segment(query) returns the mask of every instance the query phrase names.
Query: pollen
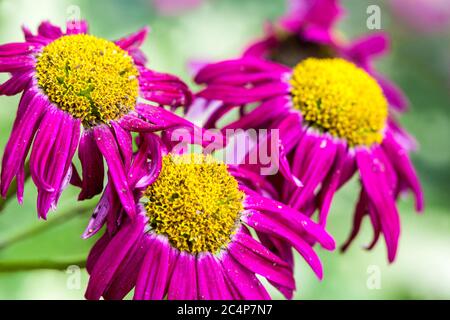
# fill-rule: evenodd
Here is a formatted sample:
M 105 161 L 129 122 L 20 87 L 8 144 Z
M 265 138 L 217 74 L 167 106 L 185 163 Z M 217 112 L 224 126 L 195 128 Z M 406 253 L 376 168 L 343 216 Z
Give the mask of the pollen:
M 39 86 L 47 96 L 56 106 L 82 121 L 85 126 L 93 126 L 115 120 L 134 109 L 138 96 L 139 84 L 137 79 L 138 71 L 134 64 L 133 59 L 122 49 L 112 42 L 89 35 L 72 35 L 64 36 L 47 45 L 37 57 L 36 70 L 36 77 Z
M 163 157 L 161 172 L 157 180 L 147 188 L 144 195 L 147 200 L 145 207 L 149 222 L 149 226 L 158 234 L 165 235 L 173 246 L 179 250 L 195 254 L 206 252 L 216 254 L 227 246 L 239 225 L 240 217 L 243 207 L 244 193 L 239 190 L 237 181 L 228 171 L 226 164 L 215 159 L 209 155 L 197 154 L 175 155 L 169 154 Z
M 384 130 L 388 114 L 388 103 L 378 83 L 364 70 L 345 60 L 337 58 L 323 59 L 309 58 L 299 63 L 294 69 L 290 82 L 291 86 L 291 94 L 294 108 L 300 111 L 304 119 L 307 123 L 323 132 L 327 132 L 334 136 L 345 140 L 350 147 L 361 145 L 368 146 L 382 142 Z

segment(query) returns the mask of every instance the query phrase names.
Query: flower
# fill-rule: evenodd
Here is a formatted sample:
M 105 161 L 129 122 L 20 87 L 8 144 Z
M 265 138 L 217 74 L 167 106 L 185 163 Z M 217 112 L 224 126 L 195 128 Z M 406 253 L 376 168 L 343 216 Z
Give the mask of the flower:
M 412 189 L 416 199 L 416 207 L 419 212 L 423 209 L 423 196 L 418 179 L 407 152 L 412 148 L 411 139 L 389 114 L 387 100 L 377 81 L 363 69 L 348 61 L 338 58 L 323 59 L 311 58 L 302 61 L 292 69 L 285 66 L 251 57 L 226 61 L 206 66 L 197 75 L 196 82 L 207 86 L 197 95 L 202 98 L 221 101 L 223 106 L 211 116 L 208 126 L 213 126 L 233 108 L 239 107 L 243 117 L 226 125 L 222 130 L 230 129 L 269 128 L 278 129 L 283 151 L 280 155 L 280 169 L 286 163 L 290 170 L 283 170 L 283 177 L 292 174 L 294 178 L 280 180 L 278 176 L 267 178 L 273 182 L 279 199 L 293 208 L 310 216 L 318 209 L 319 223 L 324 226 L 334 194 L 358 171 L 361 179 L 361 193 L 355 213 L 354 229 L 345 249 L 357 234 L 364 214 L 369 214 L 375 233 L 374 245 L 380 234 L 384 235 L 388 250 L 389 261 L 393 261 L 396 255 L 400 229 L 399 216 L 395 202 L 401 192 Z M 300 180 L 304 186 L 300 188 L 290 181 Z M 254 107 L 249 113 L 247 107 Z
M 1 176 L 1 195 L 5 197 L 12 181 L 16 176 L 18 201 L 23 202 L 24 163 L 32 145 L 29 165 L 32 178 L 38 190 L 37 206 L 39 217 L 46 219 L 49 209 L 55 207 L 62 191 L 69 182 L 81 187 L 80 200 L 90 198 L 102 191 L 104 175 L 103 157 L 109 167 L 109 176 L 113 182 L 113 188 L 129 215 L 135 214 L 132 193 L 126 182 L 125 173 L 132 154 L 131 132 L 156 131 L 191 124 L 161 106 L 179 107 L 190 103 L 191 95 L 186 85 L 176 77 L 147 69 L 144 65 L 147 60 L 139 48 L 148 34 L 147 27 L 115 42 L 106 40 L 87 34 L 87 24 L 83 21 L 70 21 L 64 34 L 59 27 L 46 22 L 41 24 L 36 35 L 24 28 L 25 42 L 11 43 L 0 46 L 0 72 L 10 73 L 11 78 L 0 86 L 0 95 L 14 95 L 23 92 L 10 138 L 4 152 Z M 72 159 L 77 148 L 82 170 L 81 179 L 72 164 Z M 154 105 L 143 102 L 139 98 L 154 102 Z
M 321 58 L 330 58 L 337 57 L 345 59 L 363 68 L 377 80 L 390 104 L 395 110 L 402 111 L 406 110 L 408 106 L 408 100 L 401 90 L 393 83 L 378 73 L 373 64 L 373 59 L 389 50 L 389 39 L 386 34 L 379 32 L 371 34 L 349 42 L 336 30 L 335 26 L 344 12 L 338 0 L 290 0 L 287 13 L 275 23 L 271 23 L 266 26 L 266 34 L 264 38 L 256 41 L 246 49 L 244 55 L 264 58 L 293 67 L 299 62 L 310 57 Z
M 87 268 L 90 278 L 86 294 L 86 299 L 123 299 L 135 286 L 134 299 L 144 300 L 169 299 L 266 299 L 271 298 L 255 274 L 264 277 L 287 297 L 291 299 L 295 284 L 292 272 L 292 265 L 270 251 L 269 246 L 281 247 L 289 256 L 290 248 L 284 244 L 289 243 L 302 255 L 318 276 L 322 278 L 322 267 L 318 257 L 306 240 L 313 239 L 329 250 L 334 249 L 334 240 L 319 226 L 307 217 L 280 203 L 264 197 L 247 187 L 244 181 L 258 179 L 257 175 L 234 166 L 228 166 L 211 156 L 197 153 L 166 153 L 146 166 L 145 156 L 154 145 L 163 143 L 156 135 L 146 135 L 141 139 L 143 144 L 136 155 L 131 169 L 135 182 L 130 184 L 134 189 L 137 215 L 133 220 L 126 215 L 116 233 L 106 232 L 93 247 L 87 261 Z M 118 213 L 123 211 L 120 202 L 112 200 L 98 205 L 102 208 L 108 207 L 106 216 L 117 220 Z M 258 234 L 261 243 L 250 233 L 250 227 Z M 98 220 L 97 213 L 92 220 Z

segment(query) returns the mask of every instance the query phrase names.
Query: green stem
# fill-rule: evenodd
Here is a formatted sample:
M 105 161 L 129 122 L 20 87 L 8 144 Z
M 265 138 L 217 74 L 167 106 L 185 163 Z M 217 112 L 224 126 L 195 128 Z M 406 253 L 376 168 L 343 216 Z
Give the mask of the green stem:
M 0 240 L 0 250 L 4 249 L 19 242 L 36 235 L 44 232 L 50 229 L 55 226 L 65 223 L 76 217 L 93 211 L 93 207 L 89 206 L 84 206 L 82 207 L 74 208 L 66 211 L 59 214 L 55 214 L 53 218 L 43 223 L 31 226 L 29 229 L 22 230 L 10 237 L 4 240 Z
M 67 270 L 68 267 L 73 266 L 78 266 L 79 268 L 83 268 L 86 266 L 86 262 L 85 258 L 81 258 L 68 261 L 40 260 L 26 261 L 18 261 L 0 262 L 0 273 L 5 272 L 16 272 L 20 271 L 41 270 L 60 270 L 62 271 Z

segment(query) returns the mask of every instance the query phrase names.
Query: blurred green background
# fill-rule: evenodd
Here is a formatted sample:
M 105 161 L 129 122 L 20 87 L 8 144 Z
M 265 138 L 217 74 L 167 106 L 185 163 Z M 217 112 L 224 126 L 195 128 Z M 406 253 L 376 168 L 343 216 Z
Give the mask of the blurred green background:
M 450 82 L 449 31 L 424 35 L 411 30 L 392 15 L 385 1 L 376 1 L 382 8 L 382 28 L 392 35 L 392 54 L 379 61 L 379 68 L 399 84 L 406 92 L 412 103 L 411 111 L 401 119 L 402 124 L 417 137 L 421 150 L 412 156 L 422 180 L 426 195 L 427 207 L 424 216 L 417 215 L 413 210 L 411 196 L 401 200 L 402 236 L 397 261 L 392 265 L 387 264 L 384 244 L 381 240 L 375 250 L 369 253 L 361 248 L 371 240 L 371 228 L 366 220 L 361 234 L 347 253 L 318 251 L 324 263 L 325 279 L 319 282 L 304 262 L 298 259 L 296 273 L 298 290 L 295 299 L 450 299 L 450 293 L 450 143 Z M 80 0 L 64 1 L 0 0 L 0 43 L 21 41 L 22 37 L 20 29 L 22 23 L 34 29 L 44 19 L 62 26 L 77 5 L 80 9 L 81 17 L 88 20 L 92 34 L 113 40 L 149 24 L 153 30 L 143 48 L 150 60 L 149 68 L 177 74 L 189 82 L 186 62 L 192 59 L 217 59 L 235 57 L 255 37 L 261 36 L 264 21 L 278 17 L 286 10 L 284 0 L 207 0 L 199 7 L 177 16 L 160 16 L 153 8 L 150 0 L 121 1 L 101 0 L 96 1 Z M 94 241 L 79 238 L 90 215 L 77 213 L 74 208 L 86 207 L 87 203 L 72 203 L 78 191 L 71 187 L 64 193 L 57 212 L 50 214 L 49 222 L 36 220 L 34 187 L 28 182 L 23 207 L 11 201 L 0 215 L 0 266 L 14 265 L 33 269 L 36 264 L 61 263 L 83 261 Z M 74 274 L 64 271 L 40 270 L 4 271 L 0 273 L 0 299 L 82 299 L 87 280 L 85 270 L 81 271 L 79 288 Z M 339 244 L 343 243 L 350 230 L 357 185 L 355 181 L 340 192 L 332 208 L 329 229 Z M 338 27 L 349 38 L 368 32 L 366 25 L 366 8 L 375 1 L 347 0 L 342 2 L 348 13 Z M 2 154 L 11 129 L 19 96 L 13 97 L 0 97 L 0 148 Z M 381 289 L 371 289 L 367 284 L 374 270 L 379 270 Z M 37 231 L 34 236 L 23 237 L 23 233 Z M 6 79 L 6 75 L 0 75 L 0 83 Z M 274 298 L 282 298 L 275 291 Z M 24 241 L 13 241 L 22 237 Z

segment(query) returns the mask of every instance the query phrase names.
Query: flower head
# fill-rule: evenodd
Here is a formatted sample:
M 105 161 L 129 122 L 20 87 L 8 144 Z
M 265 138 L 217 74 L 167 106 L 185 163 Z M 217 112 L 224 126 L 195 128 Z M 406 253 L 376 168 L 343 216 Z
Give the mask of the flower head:
M 356 210 L 354 228 L 351 239 L 357 235 L 363 215 L 369 214 L 375 233 L 374 245 L 380 234 L 384 235 L 388 249 L 389 260 L 393 261 L 396 255 L 400 228 L 399 216 L 395 202 L 401 192 L 409 189 L 415 193 L 417 210 L 421 211 L 423 207 L 423 194 L 407 152 L 412 148 L 411 139 L 396 123 L 393 117 L 389 116 L 387 99 L 377 81 L 363 69 L 343 59 L 324 59 L 310 58 L 302 61 L 293 69 L 274 63 L 251 57 L 221 62 L 204 67 L 197 75 L 196 81 L 207 86 L 197 95 L 208 100 L 221 101 L 222 105 L 211 117 L 208 126 L 215 126 L 232 108 L 239 108 L 242 116 L 237 120 L 228 124 L 220 129 L 237 128 L 246 129 L 259 127 L 278 129 L 283 148 L 280 154 L 280 176 L 268 177 L 275 187 L 274 197 L 309 216 L 319 210 L 319 223 L 325 227 L 327 217 L 334 194 L 358 171 L 361 178 L 361 196 Z M 292 182 L 299 180 L 303 183 L 303 188 Z
M 166 235 L 171 243 L 179 250 L 197 254 L 205 251 L 215 253 L 219 252 L 222 247 L 227 245 L 232 235 L 235 231 L 240 212 L 243 212 L 242 201 L 245 195 L 238 188 L 238 183 L 229 173 L 225 164 L 217 162 L 212 156 L 203 157 L 199 154 L 188 154 L 180 156 L 176 156 L 169 154 L 163 158 L 162 170 L 157 180 L 146 189 L 144 195 L 148 200 L 145 207 L 149 221 L 156 233 Z M 184 223 L 178 225 L 181 215 Z
M 139 48 L 146 36 L 148 29 L 144 29 L 123 39 L 113 42 L 87 34 L 87 24 L 83 21 L 70 21 L 66 32 L 48 22 L 41 23 L 36 35 L 24 28 L 25 42 L 0 45 L 0 71 L 11 74 L 10 79 L 0 86 L 0 95 L 14 95 L 23 92 L 12 132 L 3 156 L 1 179 L 1 195 L 5 196 L 12 181 L 16 176 L 18 200 L 22 202 L 25 171 L 24 164 L 30 149 L 31 153 L 29 163 L 31 176 L 38 189 L 38 216 L 45 219 L 50 208 L 54 208 L 62 191 L 69 182 L 81 187 L 80 199 L 90 198 L 102 191 L 104 175 L 103 157 L 109 168 L 108 176 L 113 182 L 114 191 L 128 213 L 133 216 L 135 212 L 131 191 L 127 184 L 125 175 L 132 153 L 131 132 L 153 132 L 184 126 L 197 130 L 191 123 L 164 109 L 164 105 L 174 108 L 190 104 L 191 94 L 186 85 L 176 77 L 147 69 L 145 57 Z M 77 148 L 82 168 L 82 178 L 71 163 Z
M 298 64 L 293 70 L 291 81 L 291 92 L 293 108 L 300 111 L 305 122 L 321 131 L 327 132 L 336 137 L 345 139 L 350 146 L 361 145 L 370 146 L 374 143 L 381 143 L 388 113 L 388 104 L 377 82 L 364 71 L 353 64 L 342 59 L 320 59 L 310 58 Z
M 81 121 L 87 127 L 109 122 L 111 120 L 117 120 L 134 109 L 139 95 L 139 83 L 138 78 L 139 72 L 131 56 L 117 45 L 112 42 L 91 35 L 79 34 L 63 36 L 44 47 L 41 54 L 37 57 L 36 68 L 37 83 L 51 102 Z
M 292 263 L 270 251 L 276 247 L 288 257 L 291 253 L 289 246 L 293 246 L 305 259 L 321 279 L 322 269 L 319 259 L 306 240 L 318 241 L 325 249 L 334 249 L 334 241 L 322 228 L 298 212 L 273 200 L 264 197 L 253 191 L 245 181 L 252 180 L 255 175 L 251 172 L 228 166 L 209 155 L 168 153 L 142 169 L 135 167 L 147 162 L 135 161 L 130 171 L 139 172 L 134 190 L 138 214 L 133 220 L 128 217 L 121 218 L 121 226 L 115 233 L 107 232 L 92 249 L 88 260 L 89 284 L 86 294 L 87 299 L 97 299 L 102 296 L 108 299 L 121 299 L 135 287 L 134 299 L 245 299 L 266 299 L 271 298 L 255 274 L 265 277 L 289 299 L 295 287 L 292 271 Z M 114 216 L 117 222 L 117 214 L 123 210 L 119 203 L 109 202 L 107 216 Z M 155 136 L 146 135 L 145 140 L 151 144 L 160 139 Z M 249 232 L 249 228 L 255 229 L 260 242 Z M 140 158 L 145 151 L 139 150 L 135 157 Z M 92 221 L 99 220 L 97 212 Z

